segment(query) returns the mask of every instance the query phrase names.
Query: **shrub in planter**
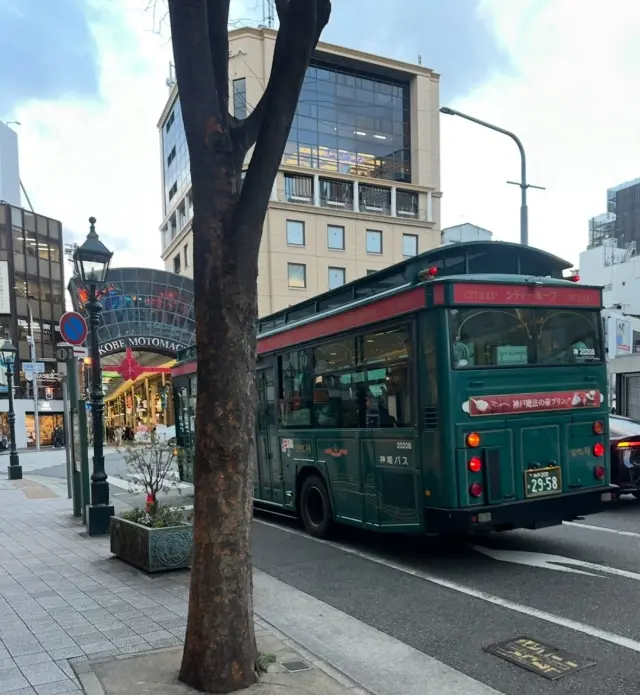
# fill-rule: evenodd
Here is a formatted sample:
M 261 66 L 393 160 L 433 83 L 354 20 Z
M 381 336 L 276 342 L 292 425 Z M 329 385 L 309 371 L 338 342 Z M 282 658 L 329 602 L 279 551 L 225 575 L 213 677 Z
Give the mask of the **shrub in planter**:
M 133 565 L 149 572 L 190 567 L 193 538 L 191 520 L 180 507 L 161 506 L 156 499 L 160 491 L 168 492 L 173 487 L 179 490 L 176 479 L 172 476 L 175 453 L 173 447 L 156 439 L 125 449 L 124 456 L 129 471 L 143 487 L 147 495 L 146 508 L 134 508 L 110 519 L 111 553 Z

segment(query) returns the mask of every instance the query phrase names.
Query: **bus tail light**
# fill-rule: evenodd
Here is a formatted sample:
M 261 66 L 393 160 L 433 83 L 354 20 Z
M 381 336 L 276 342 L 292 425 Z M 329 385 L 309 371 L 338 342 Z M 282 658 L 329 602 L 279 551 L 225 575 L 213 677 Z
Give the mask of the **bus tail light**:
M 604 423 L 601 421 L 594 421 L 592 429 L 593 429 L 593 433 L 596 434 L 600 435 L 604 433 Z
M 605 467 L 600 465 L 594 469 L 594 475 L 596 479 L 600 480 L 604 479 L 605 475 Z
M 468 467 L 469 471 L 476 473 L 482 471 L 482 462 L 479 456 L 473 456 L 468 462 Z
M 605 454 L 605 449 L 603 444 L 599 442 L 597 442 L 593 447 L 593 455 L 597 457 L 601 457 Z
M 466 437 L 466 444 L 471 448 L 477 448 L 480 444 L 480 435 L 475 432 L 471 432 Z
M 483 493 L 483 488 L 481 484 L 476 482 L 476 483 L 471 484 L 469 488 L 469 493 L 472 497 L 476 498 L 480 497 Z

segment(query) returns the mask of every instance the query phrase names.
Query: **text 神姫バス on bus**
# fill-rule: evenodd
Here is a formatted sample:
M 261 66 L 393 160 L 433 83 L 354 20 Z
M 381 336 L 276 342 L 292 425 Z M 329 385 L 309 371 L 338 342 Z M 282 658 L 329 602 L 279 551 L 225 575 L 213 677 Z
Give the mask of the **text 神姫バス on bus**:
M 543 251 L 503 242 L 475 242 L 441 247 L 259 320 L 258 333 L 255 505 L 299 515 L 310 534 L 323 537 L 335 522 L 392 532 L 441 533 L 545 527 L 597 511 L 610 499 L 606 367 L 600 316 L 601 290 L 562 277 L 571 265 Z M 183 477 L 192 480 L 197 357 L 193 348 L 183 352 L 173 372 L 178 437 Z

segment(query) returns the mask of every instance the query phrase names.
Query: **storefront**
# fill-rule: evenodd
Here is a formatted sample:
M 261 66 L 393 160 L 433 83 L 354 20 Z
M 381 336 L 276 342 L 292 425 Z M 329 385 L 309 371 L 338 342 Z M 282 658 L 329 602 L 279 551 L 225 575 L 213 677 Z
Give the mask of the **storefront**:
M 166 374 L 147 375 L 143 374 L 134 381 L 129 381 L 120 385 L 110 394 L 106 395 L 105 411 L 106 426 L 137 429 L 142 423 L 148 430 L 158 426 L 170 426 L 174 424 L 174 417 L 171 390 L 170 376 Z
M 36 447 L 34 408 L 33 399 L 14 399 L 16 446 L 19 449 Z M 64 404 L 62 400 L 40 400 L 38 404 L 40 429 L 40 445 L 44 447 L 51 446 L 53 430 L 57 424 L 64 428 Z M 0 432 L 9 437 L 8 416 L 8 400 L 3 398 L 0 402 Z
M 60 425 L 64 430 L 64 417 L 62 413 L 49 414 L 45 413 L 39 413 L 40 435 L 40 446 L 51 446 L 53 443 L 53 432 L 55 427 Z M 35 417 L 33 412 L 27 412 L 25 415 L 25 425 L 27 441 L 27 447 L 31 448 L 36 446 Z

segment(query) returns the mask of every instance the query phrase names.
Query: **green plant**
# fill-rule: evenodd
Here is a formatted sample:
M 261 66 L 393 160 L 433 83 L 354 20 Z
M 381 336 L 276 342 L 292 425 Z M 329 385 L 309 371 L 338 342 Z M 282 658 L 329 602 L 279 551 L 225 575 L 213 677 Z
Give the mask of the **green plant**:
M 129 510 L 121 514 L 121 518 L 151 528 L 164 528 L 172 526 L 177 526 L 189 521 L 190 513 L 185 517 L 184 509 L 177 507 L 162 506 L 155 503 L 152 512 L 146 509 L 136 508 Z
M 264 673 L 268 672 L 269 665 L 275 663 L 276 659 L 275 655 L 261 652 L 259 652 L 256 659 L 256 671 L 259 673 Z

